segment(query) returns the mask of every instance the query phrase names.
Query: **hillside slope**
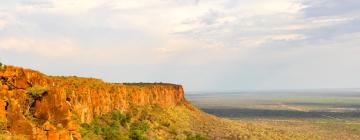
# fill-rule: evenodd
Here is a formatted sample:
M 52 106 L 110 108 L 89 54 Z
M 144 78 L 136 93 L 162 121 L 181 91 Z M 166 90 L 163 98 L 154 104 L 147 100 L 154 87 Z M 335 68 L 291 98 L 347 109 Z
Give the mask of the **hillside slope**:
M 2 139 L 40 139 L 58 140 L 85 139 L 291 139 L 302 138 L 304 137 L 296 134 L 291 134 L 271 128 L 259 127 L 249 124 L 235 122 L 218 118 L 207 114 L 197 109 L 185 100 L 182 86 L 171 84 L 116 84 L 106 83 L 101 80 L 89 78 L 48 76 L 36 71 L 13 66 L 2 66 L 0 69 L 0 126 L 2 130 Z

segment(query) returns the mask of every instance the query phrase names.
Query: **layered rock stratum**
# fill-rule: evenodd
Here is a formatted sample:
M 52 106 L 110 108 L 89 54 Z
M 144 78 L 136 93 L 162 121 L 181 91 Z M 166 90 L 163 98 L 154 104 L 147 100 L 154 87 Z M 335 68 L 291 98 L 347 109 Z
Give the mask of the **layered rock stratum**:
M 81 124 L 92 123 L 94 119 L 115 111 L 119 111 L 132 114 L 134 119 L 129 122 L 144 121 L 150 122 L 150 130 L 145 134 L 151 139 L 186 139 L 189 134 L 200 134 L 205 136 L 209 139 L 293 139 L 297 136 L 269 128 L 261 128 L 250 124 L 238 123 L 228 120 L 218 118 L 204 113 L 193 106 L 185 100 L 183 87 L 181 85 L 158 83 L 151 84 L 141 83 L 137 84 L 115 83 L 107 83 L 101 80 L 92 78 L 84 78 L 73 76 L 48 76 L 37 71 L 14 66 L 1 66 L 0 71 L 0 125 L 2 133 L 6 135 L 5 139 L 63 140 L 80 140 L 84 137 L 80 132 Z M 124 128 L 129 127 L 124 124 Z M 128 131 L 126 130 L 116 130 L 119 131 Z
M 185 102 L 184 93 L 182 86 L 171 84 L 114 84 L 106 83 L 101 80 L 90 78 L 66 77 L 58 77 L 48 76 L 36 71 L 13 66 L 6 66 L 0 73 L 1 90 L 0 95 L 0 120 L 6 124 L 6 130 L 13 134 L 21 134 L 33 139 L 66 139 L 81 138 L 77 131 L 79 126 L 72 121 L 72 117 L 74 114 L 79 117 L 81 122 L 91 122 L 94 117 L 116 110 L 125 110 L 131 106 L 157 105 L 164 108 L 172 107 L 181 104 Z M 35 86 L 43 87 L 47 90 L 40 98 L 34 99 L 28 94 L 28 89 Z M 34 124 L 34 120 L 39 120 L 42 125 Z M 55 127 L 60 124 L 64 129 L 59 130 Z M 30 100 L 35 100 L 31 105 Z

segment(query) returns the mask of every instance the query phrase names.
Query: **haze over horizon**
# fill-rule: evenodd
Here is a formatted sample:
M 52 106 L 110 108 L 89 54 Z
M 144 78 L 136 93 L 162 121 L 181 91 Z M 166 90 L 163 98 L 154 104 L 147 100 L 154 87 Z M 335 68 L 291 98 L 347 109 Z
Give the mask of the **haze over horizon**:
M 144 0 L 122 1 L 106 0 L 2 0 L 0 6 L 0 62 L 35 69 L 50 75 L 73 75 L 99 78 L 111 82 L 167 82 L 181 84 L 189 91 L 236 90 L 305 89 L 360 88 L 360 0 L 321 0 L 317 1 L 305 0 L 157 0 L 150 1 Z

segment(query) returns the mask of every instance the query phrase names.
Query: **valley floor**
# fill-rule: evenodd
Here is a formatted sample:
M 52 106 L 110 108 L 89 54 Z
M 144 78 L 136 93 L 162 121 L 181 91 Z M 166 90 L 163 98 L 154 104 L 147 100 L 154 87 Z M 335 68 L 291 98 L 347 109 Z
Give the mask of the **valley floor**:
M 235 120 L 239 122 L 245 122 L 252 123 L 259 126 L 271 126 L 277 129 L 306 136 L 308 138 L 320 140 L 356 140 L 360 139 L 360 120 L 349 120 L 345 121 L 341 120 L 335 120 L 330 118 L 328 119 L 323 119 L 245 119 Z
M 223 93 L 208 93 L 188 95 L 188 99 L 196 106 L 208 113 L 216 116 L 233 120 L 242 124 L 247 124 L 256 126 L 262 128 L 274 129 L 274 131 L 279 131 L 290 137 L 283 137 L 279 139 L 334 140 L 360 140 L 360 94 L 352 91 L 322 92 L 298 92 L 263 92 L 259 93 L 255 92 Z M 271 134 L 270 132 L 265 138 L 274 139 Z

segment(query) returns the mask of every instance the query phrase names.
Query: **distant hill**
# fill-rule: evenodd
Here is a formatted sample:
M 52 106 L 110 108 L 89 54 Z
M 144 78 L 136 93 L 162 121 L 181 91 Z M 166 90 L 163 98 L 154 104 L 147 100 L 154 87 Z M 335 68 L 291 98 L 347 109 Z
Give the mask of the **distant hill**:
M 96 139 L 100 140 L 105 139 L 109 140 L 128 139 L 138 140 L 153 139 L 185 139 L 189 140 L 212 139 L 301 139 L 301 135 L 291 134 L 268 127 L 260 127 L 247 123 L 240 123 L 233 121 L 222 119 L 209 115 L 194 107 L 185 99 L 183 89 L 181 85 L 158 83 L 120 83 L 114 84 L 103 82 L 102 80 L 91 78 L 84 78 L 73 76 L 68 77 L 60 76 L 48 76 L 37 71 L 8 65 L 0 67 L 0 123 L 1 135 L 0 139 L 12 139 L 65 140 Z

